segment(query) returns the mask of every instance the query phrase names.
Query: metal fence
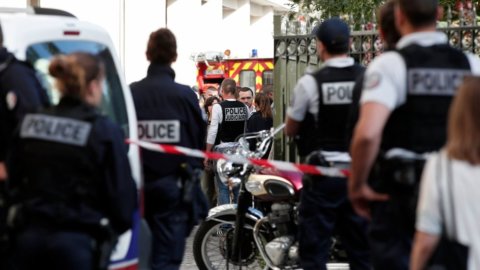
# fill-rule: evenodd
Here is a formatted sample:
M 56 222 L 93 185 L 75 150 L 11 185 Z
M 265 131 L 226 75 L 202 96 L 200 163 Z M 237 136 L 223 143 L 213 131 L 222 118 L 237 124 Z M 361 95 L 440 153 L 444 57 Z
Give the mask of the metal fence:
M 298 79 L 310 70 L 315 70 L 321 64 L 316 54 L 316 46 L 314 37 L 306 34 L 301 35 L 282 32 L 280 25 L 282 20 L 277 18 L 275 22 L 274 48 L 275 50 L 274 63 L 275 67 L 274 72 L 275 103 L 276 111 L 274 122 L 275 126 L 285 121 L 285 114 L 290 99 L 290 95 Z M 355 31 L 351 33 L 351 44 L 349 54 L 360 64 L 367 65 L 377 56 L 383 52 L 383 45 L 377 31 Z M 438 28 L 438 31 L 445 32 L 451 45 L 464 51 L 467 51 L 480 56 L 480 27 L 475 25 L 473 26 L 454 26 Z M 294 145 L 283 136 L 275 139 L 275 159 L 299 162 Z M 303 32 L 311 31 L 311 27 L 304 27 Z M 293 28 L 297 31 L 299 27 Z

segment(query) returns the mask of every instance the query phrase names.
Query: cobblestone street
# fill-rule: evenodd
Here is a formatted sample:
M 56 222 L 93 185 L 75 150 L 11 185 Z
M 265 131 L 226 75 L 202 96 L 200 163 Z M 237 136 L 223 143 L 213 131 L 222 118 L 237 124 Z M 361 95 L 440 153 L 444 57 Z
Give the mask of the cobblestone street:
M 187 240 L 186 248 L 182 264 L 180 270 L 196 270 L 198 269 L 195 263 L 193 255 L 192 247 L 193 243 L 193 239 L 195 235 L 197 228 L 196 226 Z

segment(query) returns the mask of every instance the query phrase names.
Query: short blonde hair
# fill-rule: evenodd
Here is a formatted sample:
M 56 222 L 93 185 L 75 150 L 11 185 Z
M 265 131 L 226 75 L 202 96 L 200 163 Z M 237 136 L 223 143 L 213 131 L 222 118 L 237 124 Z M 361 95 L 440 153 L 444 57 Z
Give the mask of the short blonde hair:
M 452 158 L 467 161 L 472 164 L 480 164 L 480 77 L 476 76 L 467 76 L 457 92 L 450 109 L 449 114 L 447 134 L 447 143 L 446 147 L 448 155 Z

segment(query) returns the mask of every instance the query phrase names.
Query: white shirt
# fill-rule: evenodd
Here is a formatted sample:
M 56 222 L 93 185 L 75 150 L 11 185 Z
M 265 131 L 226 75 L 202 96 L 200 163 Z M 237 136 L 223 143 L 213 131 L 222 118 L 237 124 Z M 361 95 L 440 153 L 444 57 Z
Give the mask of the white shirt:
M 440 213 L 440 201 L 446 199 L 446 204 L 443 204 L 446 210 L 446 224 L 447 230 L 451 230 L 452 226 L 452 217 L 449 198 L 448 196 L 452 196 L 455 208 L 455 221 L 457 240 L 461 243 L 466 245 L 470 248 L 469 252 L 468 269 L 480 269 L 480 232 L 479 228 L 480 220 L 480 166 L 474 166 L 465 161 L 451 160 L 451 164 L 453 179 L 448 179 L 447 185 L 447 171 L 446 154 L 443 150 L 440 154 L 434 154 L 429 157 L 423 172 L 421 183 L 420 194 L 417 209 L 417 217 L 416 226 L 417 230 L 433 235 L 441 235 L 442 221 Z M 441 169 L 439 174 L 437 161 L 440 155 L 441 159 Z M 441 196 L 440 198 L 438 191 L 440 183 Z M 451 195 L 448 195 L 448 190 L 451 190 Z
M 365 73 L 365 78 L 360 103 L 364 104 L 368 102 L 375 102 L 385 105 L 388 109 L 392 110 L 405 103 L 406 97 L 406 85 L 407 81 L 406 74 L 406 65 L 401 55 L 398 52 L 393 51 L 386 52 L 373 60 L 368 67 Z M 413 44 L 417 44 L 421 46 L 431 46 L 437 44 L 444 44 L 448 42 L 448 38 L 444 33 L 438 32 L 423 32 L 410 34 L 401 38 L 397 44 L 397 49 L 401 49 Z M 480 75 L 480 59 L 476 56 L 470 53 L 466 53 L 471 69 L 472 75 Z
M 313 114 L 316 120 L 318 116 L 319 96 L 318 86 L 314 77 L 310 74 L 306 74 L 300 78 L 300 79 L 297 83 L 291 96 L 290 105 L 287 110 L 287 115 L 292 119 L 298 122 L 303 121 L 307 113 L 307 112 Z M 321 68 L 330 67 L 335 67 L 340 68 L 352 66 L 354 65 L 354 59 L 350 57 L 341 57 L 339 58 L 332 58 L 324 62 Z M 322 151 L 322 153 L 327 161 L 337 161 L 348 162 L 350 161 L 350 157 L 348 153 L 344 152 Z
M 222 109 L 219 103 L 213 105 L 212 110 L 212 116 L 210 124 L 208 128 L 207 138 L 206 142 L 213 145 L 215 142 L 218 131 L 219 123 L 220 125 L 223 121 L 223 116 Z M 236 99 L 226 99 L 226 101 L 236 101 Z M 247 109 L 248 111 L 248 107 L 246 105 Z

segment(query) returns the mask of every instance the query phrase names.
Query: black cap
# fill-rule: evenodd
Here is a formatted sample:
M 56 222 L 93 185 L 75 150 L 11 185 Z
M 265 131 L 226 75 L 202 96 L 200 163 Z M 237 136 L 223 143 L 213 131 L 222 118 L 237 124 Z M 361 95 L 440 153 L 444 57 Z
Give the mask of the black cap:
M 312 34 L 316 36 L 325 46 L 328 52 L 333 53 L 343 53 L 348 52 L 350 33 L 348 25 L 342 20 L 338 18 L 332 18 L 326 20 L 317 26 L 313 29 Z

